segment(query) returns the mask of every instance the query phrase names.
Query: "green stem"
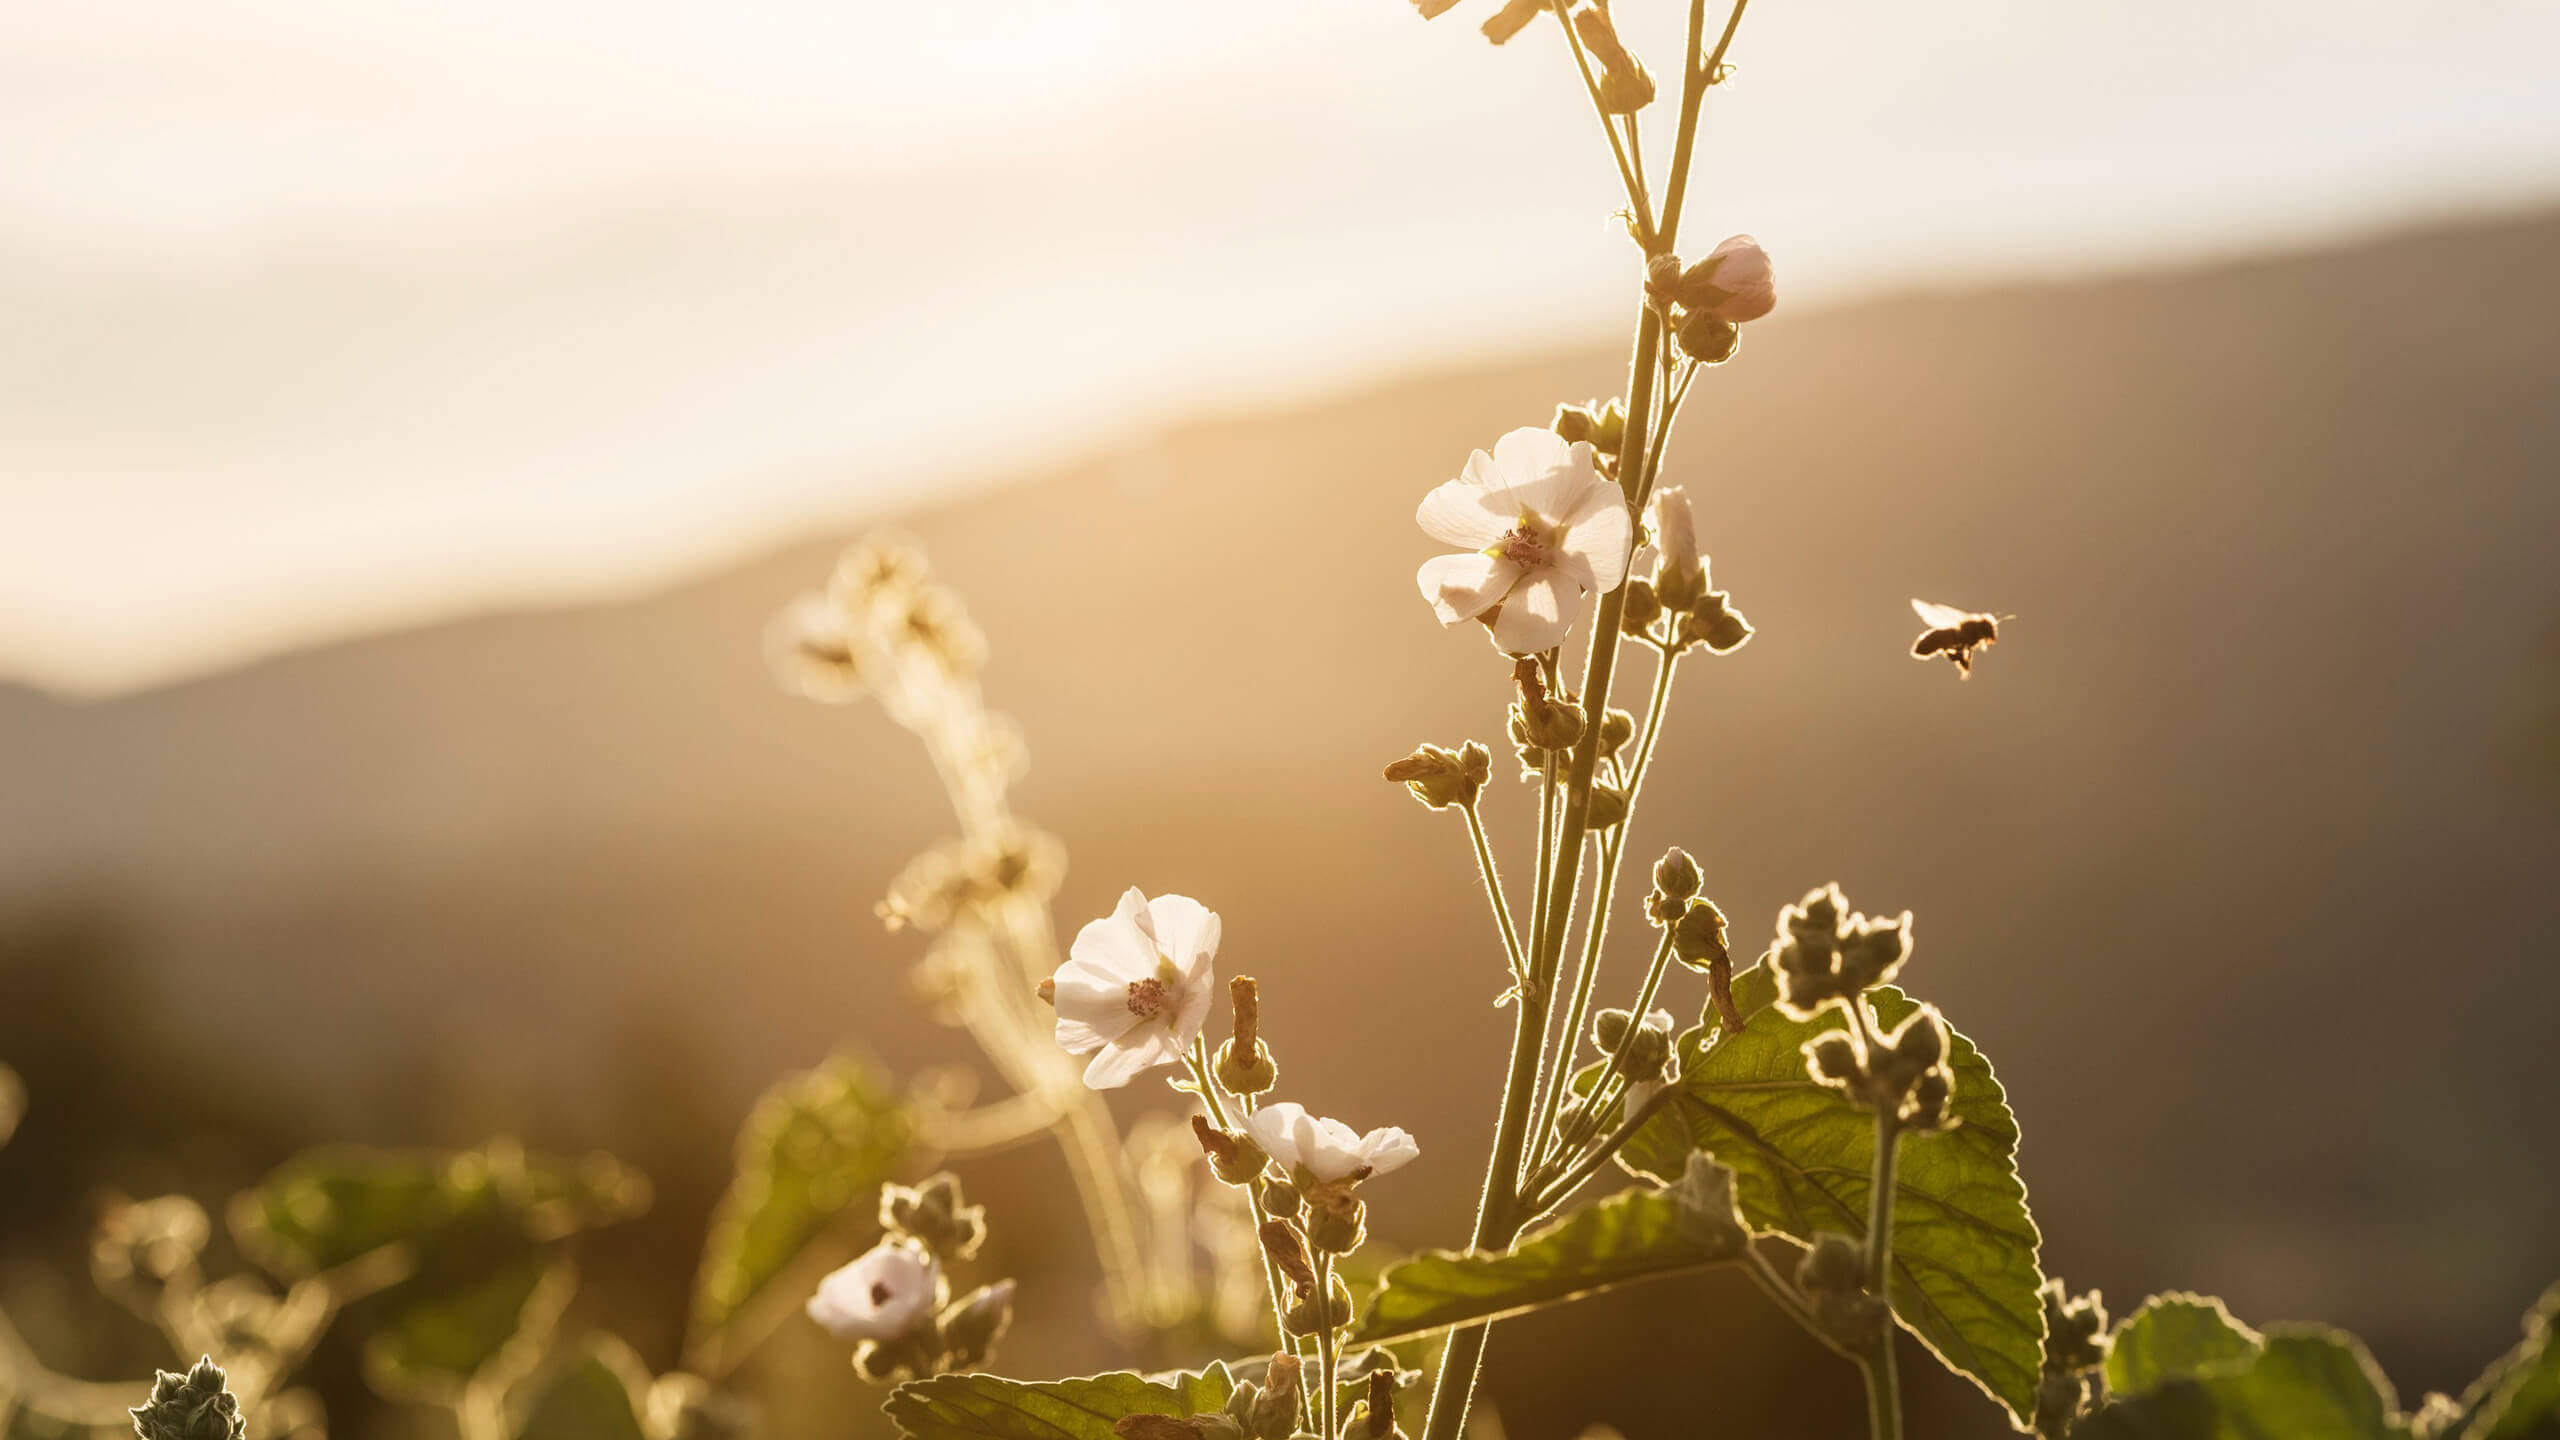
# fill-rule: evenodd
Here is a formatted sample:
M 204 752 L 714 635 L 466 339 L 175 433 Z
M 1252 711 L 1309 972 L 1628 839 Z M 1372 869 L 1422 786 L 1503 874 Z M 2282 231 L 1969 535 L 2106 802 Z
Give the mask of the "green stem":
M 1557 1044 L 1556 1061 L 1547 1069 L 1538 1104 L 1533 1111 L 1528 1134 L 1541 1140 L 1536 1152 L 1543 1156 L 1545 1136 L 1561 1102 L 1563 1087 L 1578 1050 L 1596 980 L 1611 896 L 1619 873 L 1626 827 L 1622 825 L 1603 840 L 1600 888 L 1577 970 L 1574 991 Z
M 1266 1294 L 1272 1309 L 1275 1332 L 1283 1348 L 1296 1349 L 1290 1342 L 1280 1275 L 1268 1251 L 1260 1243 L 1259 1230 L 1270 1218 L 1257 1187 L 1248 1184 L 1244 1188 L 1256 1226 L 1256 1246 L 1266 1278 Z M 1205 1038 L 1195 1037 L 1185 1060 L 1212 1120 L 1222 1129 L 1229 1128 L 1209 1063 Z
M 1674 953 L 1673 928 L 1666 926 L 1637 998 L 1627 1032 L 1609 1058 L 1608 1068 L 1596 1079 L 1588 1101 L 1554 1149 L 1556 1166 L 1562 1166 L 1598 1128 L 1599 1117 L 1618 1092 L 1611 1087 L 1624 1076 L 1624 1058 L 1632 1048 L 1644 1017 L 1649 1010 Z
M 1462 806 L 1483 882 L 1505 946 L 1506 955 L 1516 986 L 1526 986 L 1525 959 L 1476 804 L 1471 801 Z
M 1340 1434 L 1339 1399 L 1337 1391 L 1338 1332 L 1332 1323 L 1330 1310 L 1334 1261 L 1330 1255 L 1322 1255 L 1317 1268 L 1317 1292 L 1321 1309 L 1321 1323 L 1317 1337 L 1319 1356 L 1321 1411 L 1321 1435 L 1334 1438 Z
M 1650 252 L 1653 227 L 1650 203 L 1640 166 L 1632 160 L 1614 120 L 1605 107 L 1597 78 L 1564 6 L 1558 5 L 1554 9 L 1565 34 L 1572 55 L 1594 109 L 1607 137 L 1625 189 L 1639 240 Z
M 1893 1206 L 1901 1125 L 1893 1111 L 1881 1110 L 1877 1113 L 1867 1241 L 1867 1291 L 1888 1307 L 1874 1352 L 1860 1362 L 1867 1384 L 1872 1440 L 1900 1440 L 1902 1432 L 1895 1355 L 1895 1329 L 1890 1313 L 1890 1289 Z M 1852 998 L 1853 1019 L 1864 1029 L 1863 997 Z
M 1660 227 L 1662 252 L 1669 253 L 1676 245 L 1700 111 L 1706 90 L 1714 83 L 1749 0 L 1736 0 L 1714 51 L 1700 64 L 1698 53 L 1703 40 L 1705 0 L 1692 0 L 1686 49 L 1680 119 Z

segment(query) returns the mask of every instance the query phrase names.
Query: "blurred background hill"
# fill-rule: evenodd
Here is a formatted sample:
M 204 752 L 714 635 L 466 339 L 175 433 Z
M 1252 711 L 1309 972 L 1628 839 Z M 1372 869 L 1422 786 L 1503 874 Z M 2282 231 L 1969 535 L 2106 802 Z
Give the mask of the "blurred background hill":
M 2405 1390 L 2459 1385 L 2560 1269 L 2560 1111 L 2550 1104 L 2560 782 L 2560 213 L 2378 234 L 2318 251 L 1784 311 L 1700 387 L 1666 475 L 1696 496 L 1716 578 L 1760 629 L 1745 651 L 1686 672 L 1636 852 L 1685 845 L 1752 948 L 1781 902 L 1833 878 L 1864 908 L 1918 912 L 1913 980 L 1996 1060 L 2019 1113 L 2048 1270 L 2126 1301 L 2159 1287 L 2214 1289 L 2251 1319 L 2324 1318 L 2363 1332 Z M 842 534 L 808 540 L 628 601 L 485 615 L 303 650 L 163 687 L 83 702 L 0 688 L 0 1057 L 25 1073 L 35 1108 L 0 1162 L 0 1303 L 77 1317 L 77 1236 L 95 1195 L 236 1184 L 309 1140 L 464 1144 L 501 1129 L 554 1149 L 609 1148 L 652 1173 L 661 1199 L 588 1267 L 614 1322 L 664 1363 L 697 1235 L 744 1107 L 770 1077 L 852 1042 L 903 1070 L 965 1053 L 903 1004 L 908 945 L 869 912 L 902 860 L 947 828 L 905 737 L 870 709 L 819 710 L 777 694 L 758 655 L 766 617 L 823 575 Z M 1025 812 L 1069 841 L 1068 927 L 1129 884 L 1193 894 L 1226 914 L 1225 968 L 1260 975 L 1288 1090 L 1319 1110 L 1415 1131 L 1425 1159 L 1374 1194 L 1379 1233 L 1425 1244 L 1464 1225 L 1506 1038 L 1463 838 L 1375 776 L 1415 741 L 1496 737 L 1506 670 L 1471 633 L 1441 634 L 1412 592 L 1414 500 L 1492 435 L 1621 384 L 1623 355 L 1593 345 L 1118 434 L 1082 454 L 900 513 L 992 638 L 989 694 L 1030 736 Z M 1759 1297 L 1717 1283 L 1637 1293 L 1574 1322 L 1506 1326 L 1491 1393 L 1522 1436 L 1598 1415 L 1636 1435 L 1688 1433 L 1636 1378 L 1644 1351 L 1700 1354 L 1744 1433 L 1769 1433 L 1810 1342 L 1749 1334 Z M 1020 1151 L 988 1178 L 1008 1257 L 1054 1315 L 1073 1314 L 1088 1283 L 1047 1151 Z M 2018 616 L 1971 683 L 1906 658 L 1913 594 Z M 1107 1359 L 1075 1332 L 1030 1325 L 1008 1359 L 1059 1370 Z M 64 1327 L 56 1364 L 119 1364 L 134 1338 L 100 1318 Z M 1506 1381 L 1501 1352 L 1560 1347 L 1588 1392 Z M 1989 1433 L 1988 1409 L 1941 1385 L 1922 1434 Z M 1490 804 L 1515 837 L 1534 807 L 1506 778 Z

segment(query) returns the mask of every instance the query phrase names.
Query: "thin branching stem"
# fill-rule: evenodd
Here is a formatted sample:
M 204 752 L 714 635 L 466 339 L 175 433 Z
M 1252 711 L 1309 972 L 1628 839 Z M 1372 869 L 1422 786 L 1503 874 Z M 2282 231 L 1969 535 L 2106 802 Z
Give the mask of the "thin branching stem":
M 1513 976 L 1515 987 L 1526 987 L 1526 961 L 1476 803 L 1470 801 L 1461 806 L 1480 870 L 1480 874 L 1504 944 L 1506 957 Z
M 1654 222 L 1648 193 L 1639 162 L 1632 158 L 1613 117 L 1605 106 L 1598 79 L 1564 6 L 1553 7 L 1590 100 L 1605 133 L 1622 180 L 1638 240 L 1651 252 Z
M 1704 35 L 1705 0 L 1691 0 L 1679 124 L 1658 234 L 1661 253 L 1668 253 L 1675 247 L 1686 196 L 1700 112 L 1706 90 L 1714 84 L 1749 0 L 1736 0 L 1713 52 L 1701 61 L 1698 54 Z
M 1257 1231 L 1256 1246 L 1265 1276 L 1267 1298 L 1271 1306 L 1275 1331 L 1284 1347 L 1291 1348 L 1280 1274 L 1268 1251 L 1259 1244 L 1259 1230 L 1270 1218 L 1257 1186 L 1244 1186 Z M 1185 1061 L 1211 1119 L 1222 1129 L 1230 1128 L 1209 1061 L 1206 1040 L 1196 1036 L 1185 1056 Z M 1245 1101 L 1238 1099 L 1240 1109 Z

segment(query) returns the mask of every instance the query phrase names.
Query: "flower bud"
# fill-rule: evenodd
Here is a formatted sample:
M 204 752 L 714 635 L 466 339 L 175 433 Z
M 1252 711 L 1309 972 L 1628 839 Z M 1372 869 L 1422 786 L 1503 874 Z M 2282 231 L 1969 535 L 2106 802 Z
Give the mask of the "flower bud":
M 1315 1288 L 1315 1272 L 1302 1237 L 1296 1227 L 1284 1221 L 1275 1219 L 1263 1222 L 1256 1232 L 1260 1245 L 1280 1274 L 1289 1281 L 1293 1289 L 1302 1295 Z
M 1693 969 L 1706 970 L 1712 965 L 1729 961 L 1730 953 L 1727 938 L 1727 919 L 1712 901 L 1702 898 L 1691 899 L 1673 926 L 1673 944 L 1675 956 Z
M 1747 641 L 1755 630 L 1740 613 L 1731 609 L 1729 592 L 1710 591 L 1691 614 L 1684 619 L 1677 637 L 1682 645 L 1704 645 L 1713 655 L 1729 654 Z
M 1652 582 L 1660 601 L 1669 611 L 1688 612 L 1699 608 L 1708 593 L 1707 567 L 1697 542 L 1694 511 L 1683 487 L 1668 487 L 1655 494 L 1652 527 L 1659 553 Z
M 1740 341 L 1739 331 L 1733 323 L 1707 312 L 1694 310 L 1680 313 L 1675 321 L 1677 341 L 1682 352 L 1694 361 L 1710 366 L 1725 363 L 1737 353 Z
M 1947 1037 L 1943 1019 L 1933 1007 L 1924 1005 L 1904 1022 L 1901 1027 L 1886 1038 L 1900 1064 L 1915 1074 L 1936 1067 L 1947 1051 Z
M 1520 732 L 1528 744 L 1550 751 L 1567 750 L 1579 741 L 1583 731 L 1584 717 L 1581 708 L 1572 701 L 1550 697 L 1542 683 L 1532 680 L 1523 682 L 1514 713 L 1520 722 Z M 1522 663 L 1534 667 L 1534 660 Z
M 1603 455 L 1618 456 L 1623 449 L 1627 417 L 1623 398 L 1612 397 L 1598 408 L 1595 431 L 1591 440 L 1595 450 Z
M 946 1309 L 940 1319 L 943 1343 L 953 1369 L 974 1369 L 985 1361 L 1012 1318 L 1015 1282 L 1009 1279 L 981 1287 Z
M 143 1440 L 244 1440 L 247 1428 L 236 1399 L 228 1389 L 226 1373 L 208 1357 L 201 1358 L 185 1375 L 158 1371 L 148 1399 L 130 1411 L 135 1432 Z
M 1652 257 L 1648 263 L 1644 288 L 1649 298 L 1659 305 L 1668 306 L 1677 302 L 1684 270 L 1683 262 L 1675 255 L 1666 253 Z
M 1256 1440 L 1287 1440 L 1295 1431 L 1303 1382 L 1303 1362 L 1293 1353 L 1282 1351 L 1274 1354 L 1266 1371 L 1265 1382 L 1243 1416 L 1246 1430 Z
M 1702 875 L 1695 861 L 1681 848 L 1675 846 L 1667 849 L 1653 869 L 1654 893 L 1668 898 L 1685 901 L 1696 896 L 1702 887 Z
M 1775 302 L 1773 268 L 1767 252 L 1749 235 L 1730 236 L 1681 275 L 1673 297 L 1692 312 L 1734 325 L 1747 323 L 1770 314 Z
M 1624 585 L 1620 626 L 1621 633 L 1631 638 L 1642 638 L 1664 611 L 1664 606 L 1650 582 L 1640 577 L 1628 579 Z
M 1268 1156 L 1250 1137 L 1222 1129 L 1212 1124 L 1206 1116 L 1195 1113 L 1191 1118 L 1192 1129 L 1217 1178 L 1227 1184 L 1241 1187 L 1250 1185 L 1261 1176 L 1268 1162 Z
M 1490 772 L 1490 754 L 1482 745 L 1472 742 L 1457 752 L 1426 744 L 1385 767 L 1384 778 L 1407 786 L 1417 799 L 1433 810 L 1474 804 Z
M 1802 1046 L 1809 1073 L 1819 1082 L 1837 1088 L 1848 1089 L 1863 1076 L 1861 1061 L 1856 1045 L 1844 1031 L 1825 1031 Z
M 1402 1434 L 1397 1427 L 1394 1406 L 1395 1376 L 1391 1369 L 1370 1372 L 1365 1397 L 1355 1404 L 1345 1429 L 1346 1435 L 1373 1440 L 1392 1440 Z
M 1650 104 L 1656 96 L 1656 85 L 1647 71 L 1626 48 L 1606 8 L 1593 3 L 1572 13 L 1573 30 L 1601 70 L 1598 85 L 1600 108 L 1610 114 L 1631 114 Z
M 1288 1307 L 1284 1327 L 1293 1335 L 1313 1335 L 1328 1327 L 1336 1329 L 1348 1327 L 1354 1315 L 1353 1299 L 1347 1285 L 1337 1274 L 1331 1280 L 1326 1296 L 1327 1304 L 1320 1309 L 1313 1294 L 1305 1293 Z
M 1615 758 L 1633 738 L 1635 725 L 1631 712 L 1613 707 L 1604 712 L 1600 733 L 1600 755 L 1604 758 Z
M 1901 1111 L 1901 1121 L 1908 1128 L 1926 1131 L 1953 1129 L 1959 1122 L 1950 1111 L 1953 1084 L 1951 1073 L 1942 1067 L 1927 1072 L 1919 1077 Z
M 1825 1293 L 1854 1293 L 1863 1289 L 1865 1265 L 1864 1245 L 1855 1237 L 1836 1232 L 1820 1232 L 1799 1265 L 1796 1278 L 1799 1288 L 1810 1294 Z
M 1282 1219 L 1296 1218 L 1303 1204 L 1303 1197 L 1295 1185 L 1284 1179 L 1271 1179 L 1262 1186 L 1261 1196 L 1266 1213 Z
M 1595 832 L 1608 830 L 1622 823 L 1628 814 L 1628 802 L 1624 792 L 1609 786 L 1595 783 L 1590 792 L 1586 815 L 1587 828 Z
M 1235 1095 L 1249 1096 L 1270 1090 L 1276 1083 L 1276 1064 L 1258 1034 L 1259 1017 L 1258 984 L 1251 976 L 1236 976 L 1229 982 L 1233 1023 L 1232 1036 L 1219 1050 L 1214 1067 L 1218 1083 Z
M 1749 1237 L 1739 1213 L 1734 1190 L 1735 1172 L 1702 1151 L 1692 1150 L 1681 1179 L 1668 1189 L 1674 1205 L 1674 1224 L 1683 1236 L 1705 1248 L 1710 1255 L 1739 1256 Z
M 1590 408 L 1560 403 L 1549 428 L 1560 437 L 1570 443 L 1592 443 L 1597 432 L 1599 418 Z
M 1908 957 L 1910 945 L 1909 929 L 1911 916 L 1906 912 L 1894 919 L 1859 917 L 1842 929 L 1840 940 L 1841 972 L 1844 978 L 1858 989 L 1867 989 L 1891 979 Z
M 2061 1279 L 2048 1279 L 2041 1294 L 2046 1318 L 2045 1368 L 2050 1371 L 2076 1372 L 2096 1367 L 2105 1360 L 2108 1320 L 2101 1296 L 2095 1289 L 2077 1298 L 2069 1296 Z
M 2035 1434 L 2047 1440 L 2061 1440 L 2071 1433 L 2090 1403 L 2089 1379 L 2080 1373 L 2057 1373 L 2049 1370 L 2041 1374 L 2037 1386 L 2033 1424 Z
M 914 1186 L 883 1185 L 878 1216 L 883 1229 L 915 1238 L 943 1264 L 973 1258 L 986 1236 L 984 1207 L 966 1205 L 958 1177 L 943 1171 Z
M 1306 1219 L 1307 1239 L 1314 1248 L 1335 1255 L 1347 1254 L 1359 1249 L 1365 1239 L 1365 1204 L 1346 1189 L 1338 1191 L 1323 1187 L 1308 1196 Z

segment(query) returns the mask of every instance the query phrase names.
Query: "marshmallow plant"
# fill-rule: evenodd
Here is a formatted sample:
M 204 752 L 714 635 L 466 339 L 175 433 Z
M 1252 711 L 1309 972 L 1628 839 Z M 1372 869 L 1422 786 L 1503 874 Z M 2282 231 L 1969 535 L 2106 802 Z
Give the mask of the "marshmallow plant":
M 1672 455 L 1686 401 L 1777 308 L 1771 254 L 1748 233 L 1685 252 L 1691 209 L 1733 204 L 1691 184 L 1703 113 L 1722 85 L 1748 0 L 1688 0 L 1660 81 L 1618 29 L 1654 6 L 1610 0 L 1504 0 L 1481 29 L 1578 75 L 1622 194 L 1633 320 L 1624 392 L 1511 428 L 1416 481 L 1416 587 L 1442 643 L 1482 646 L 1484 681 L 1510 695 L 1479 736 L 1418 745 L 1383 772 L 1433 813 L 1461 817 L 1491 924 L 1461 933 L 1513 1035 L 1507 1065 L 1485 1077 L 1494 1124 L 1471 1228 L 1381 1267 L 1365 1261 L 1370 1189 L 1423 1154 L 1403 1128 L 1358 1129 L 1286 1099 L 1253 977 L 1230 976 L 1223 1040 L 1215 1011 L 1221 918 L 1200 900 L 1130 888 L 1061 953 L 1047 915 L 1063 851 L 1008 807 L 1020 742 L 977 698 L 984 642 L 910 545 L 868 541 L 772 631 L 783 683 L 821 703 L 872 693 L 928 746 L 962 831 L 900 875 L 880 913 L 930 938 L 918 984 L 936 1013 L 968 1029 L 1011 1092 L 979 1106 L 930 1090 L 908 1098 L 899 1119 L 935 1155 L 962 1156 L 1046 1131 L 1063 1147 L 1102 1267 L 1101 1319 L 1133 1355 L 1182 1353 L 1196 1368 L 1033 1382 L 967 1372 L 985 1350 L 970 1327 L 1014 1299 L 1009 1285 L 949 1301 L 939 1251 L 907 1226 L 821 1284 L 807 1311 L 893 1389 L 886 1411 L 915 1440 L 1034 1436 L 1057 1440 L 1457 1440 L 1468 1431 L 1488 1331 L 1511 1317 L 1625 1286 L 1730 1266 L 1842 1363 L 1838 1382 L 1862 1394 L 1872 1440 L 1900 1440 L 1904 1367 L 1940 1363 L 1973 1384 L 2010 1427 L 2051 1437 L 2266 1434 L 2490 1440 L 2560 1423 L 2549 1317 L 2469 1396 L 2405 1416 L 2360 1349 L 2335 1331 L 2255 1332 L 2193 1296 L 2153 1300 L 2112 1332 L 2096 1295 L 2074 1296 L 2042 1273 L 2007 1097 L 1974 1042 L 1896 986 L 1914 950 L 1911 914 L 1861 914 L 1830 884 L 1781 909 L 1765 948 L 1738 961 L 1704 864 L 1676 845 L 1660 851 L 1640 895 L 1621 895 L 1630 839 L 1681 680 L 1740 653 L 1755 633 L 1711 568 L 1701 495 L 1753 483 Z M 1949 613 L 1964 623 L 1913 648 L 1968 664 L 2002 617 Z M 1710 815 L 1682 814 L 1680 839 L 1712 858 L 1746 842 Z M 1527 867 L 1505 873 L 1487 822 L 1508 792 Z M 1122 1129 L 1102 1095 L 1174 1107 Z M 1526 795 L 1499 783 L 1494 758 L 1507 747 Z M 1697 1304 L 1698 1288 L 1664 1286 L 1658 1304 Z M 1426 20 L 1463 0 L 1414 0 Z

